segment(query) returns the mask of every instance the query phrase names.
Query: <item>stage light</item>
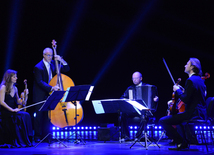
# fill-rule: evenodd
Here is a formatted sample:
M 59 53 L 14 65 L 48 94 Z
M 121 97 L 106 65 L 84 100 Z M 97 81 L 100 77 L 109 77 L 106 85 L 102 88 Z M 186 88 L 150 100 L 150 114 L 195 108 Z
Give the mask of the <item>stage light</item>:
M 36 113 L 33 114 L 34 118 L 36 117 Z
M 162 129 L 162 126 L 159 126 L 159 129 Z

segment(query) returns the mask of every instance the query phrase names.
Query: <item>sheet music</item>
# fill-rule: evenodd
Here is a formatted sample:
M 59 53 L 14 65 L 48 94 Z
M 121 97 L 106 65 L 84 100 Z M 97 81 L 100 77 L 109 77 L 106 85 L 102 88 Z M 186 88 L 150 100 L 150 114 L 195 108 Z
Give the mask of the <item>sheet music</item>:
M 90 86 L 90 88 L 87 95 L 85 100 L 88 101 L 91 95 L 94 88 L 94 86 Z
M 92 101 L 92 103 L 94 107 L 95 113 L 97 114 L 101 114 L 105 113 L 105 112 L 100 100 L 96 100 Z
M 127 102 L 134 107 L 134 108 L 139 115 L 141 115 L 141 112 L 139 111 L 143 110 L 147 110 L 149 109 L 145 107 L 136 101 L 135 100 L 123 99 L 105 99 L 103 100 L 93 100 L 92 102 L 94 109 L 96 113 L 97 114 L 101 114 L 105 113 L 105 111 L 103 107 L 101 102 L 108 101 L 106 102 L 110 101 L 109 102 L 113 101 L 118 102 L 116 101 L 120 102 L 118 101 L 123 101 Z

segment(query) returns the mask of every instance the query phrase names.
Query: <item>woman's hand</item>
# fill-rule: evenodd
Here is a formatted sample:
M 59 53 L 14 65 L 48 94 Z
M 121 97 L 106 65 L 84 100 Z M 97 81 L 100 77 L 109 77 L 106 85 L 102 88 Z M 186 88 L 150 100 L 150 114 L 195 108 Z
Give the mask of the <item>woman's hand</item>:
M 12 109 L 12 112 L 17 112 L 21 110 L 18 108 L 14 108 L 16 109 Z

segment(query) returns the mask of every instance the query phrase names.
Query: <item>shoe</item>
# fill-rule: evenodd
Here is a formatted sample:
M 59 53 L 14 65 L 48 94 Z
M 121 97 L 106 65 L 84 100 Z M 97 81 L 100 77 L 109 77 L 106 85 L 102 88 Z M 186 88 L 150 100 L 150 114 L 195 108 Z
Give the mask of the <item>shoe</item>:
M 170 150 L 177 150 L 178 151 L 185 150 L 189 149 L 189 144 L 185 142 L 181 143 L 176 145 L 178 146 L 175 148 L 167 148 Z
M 169 141 L 169 145 L 175 145 L 176 144 L 174 140 L 173 139 L 170 143 Z

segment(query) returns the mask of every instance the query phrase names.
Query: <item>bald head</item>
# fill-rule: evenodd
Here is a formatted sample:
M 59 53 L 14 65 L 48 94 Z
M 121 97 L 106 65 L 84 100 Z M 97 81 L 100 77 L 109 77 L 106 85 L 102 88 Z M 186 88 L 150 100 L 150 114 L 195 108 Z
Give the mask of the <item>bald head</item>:
M 142 79 L 142 74 L 139 72 L 134 72 L 132 76 L 132 80 L 135 85 L 136 85 L 140 84 L 143 78 Z

